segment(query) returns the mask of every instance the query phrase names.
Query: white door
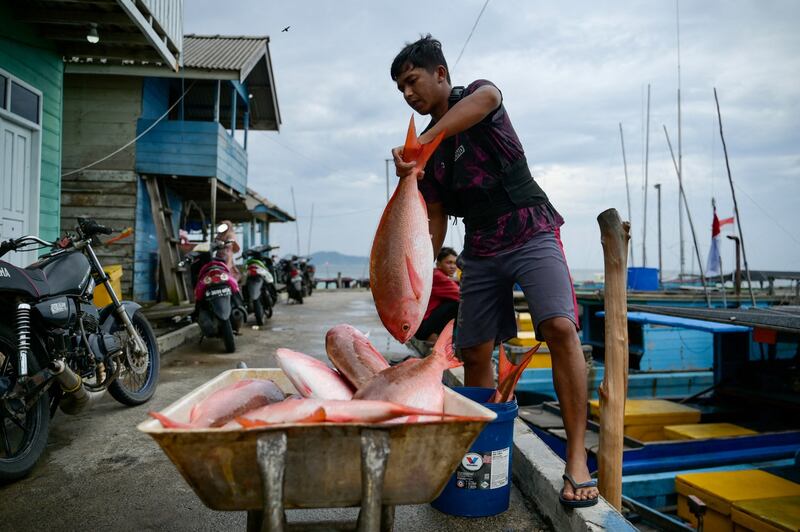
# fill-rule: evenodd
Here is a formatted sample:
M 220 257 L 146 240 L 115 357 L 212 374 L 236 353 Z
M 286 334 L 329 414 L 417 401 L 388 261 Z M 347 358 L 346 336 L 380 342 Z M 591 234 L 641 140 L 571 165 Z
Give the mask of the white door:
M 30 233 L 31 229 L 38 226 L 33 218 L 39 215 L 31 207 L 31 156 L 33 131 L 17 125 L 6 119 L 0 117 L 0 241 L 19 237 Z M 24 266 L 35 260 L 35 254 L 10 252 L 1 259 L 19 266 Z

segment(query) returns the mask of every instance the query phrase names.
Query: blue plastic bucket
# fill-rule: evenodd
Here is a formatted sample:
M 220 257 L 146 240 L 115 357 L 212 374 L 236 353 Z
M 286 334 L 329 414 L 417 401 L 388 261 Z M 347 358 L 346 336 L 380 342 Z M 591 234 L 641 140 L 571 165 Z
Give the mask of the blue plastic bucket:
M 430 504 L 436 509 L 446 514 L 469 517 L 482 517 L 495 515 L 506 511 L 509 507 L 511 487 L 511 462 L 513 451 L 513 441 L 514 421 L 519 410 L 515 399 L 505 403 L 486 403 L 494 393 L 494 388 L 466 387 L 454 387 L 453 390 L 468 398 L 481 404 L 497 414 L 497 418 L 486 426 L 463 459 L 440 495 Z
M 658 278 L 658 268 L 634 267 L 629 267 L 628 270 L 627 283 L 627 287 L 632 290 L 643 291 L 656 291 L 659 289 Z

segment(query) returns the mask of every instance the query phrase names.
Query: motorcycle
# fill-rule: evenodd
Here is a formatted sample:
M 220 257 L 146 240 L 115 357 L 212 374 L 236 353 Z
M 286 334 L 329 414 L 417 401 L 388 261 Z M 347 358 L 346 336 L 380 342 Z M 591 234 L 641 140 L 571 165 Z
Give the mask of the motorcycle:
M 279 267 L 282 279 L 286 287 L 287 295 L 288 299 L 294 299 L 298 304 L 303 304 L 303 298 L 305 294 L 305 290 L 303 280 L 303 276 L 296 256 L 292 256 L 291 259 L 283 258 L 280 262 Z
M 183 268 L 190 264 L 192 284 L 194 288 L 195 310 L 192 316 L 199 326 L 204 336 L 222 338 L 226 352 L 231 353 L 235 351 L 235 342 L 234 331 L 238 332 L 242 325 L 246 320 L 247 311 L 237 282 L 225 262 L 217 257 L 217 253 L 225 249 L 233 241 L 221 241 L 215 240 L 208 250 L 200 249 L 204 246 L 197 246 L 182 259 L 178 266 Z M 219 234 L 227 230 L 227 224 L 223 224 L 217 227 Z
M 77 234 L 68 235 L 52 243 L 32 235 L 0 242 L 0 257 L 11 252 L 52 248 L 35 262 L 24 268 L 0 260 L 0 481 L 16 480 L 28 474 L 38 461 L 46 446 L 50 419 L 59 407 L 66 414 L 78 414 L 107 391 L 115 399 L 128 407 L 143 404 L 153 396 L 158 382 L 160 359 L 156 337 L 140 306 L 132 301 L 120 301 L 94 252 L 93 245 L 99 244 L 98 234 L 110 235 L 112 230 L 89 218 L 78 218 Z M 112 302 L 100 310 L 93 305 L 93 293 L 98 281 L 105 287 Z
M 244 253 L 247 272 L 244 293 L 248 309 L 253 311 L 258 326 L 264 325 L 265 316 L 268 320 L 273 314 L 273 307 L 277 300 L 277 292 L 274 278 L 268 266 L 271 262 L 268 252 L 278 247 L 260 246 L 248 250 Z
M 311 295 L 315 286 L 315 267 L 311 262 L 311 257 L 299 257 L 299 266 L 302 273 L 304 293 L 308 296 Z

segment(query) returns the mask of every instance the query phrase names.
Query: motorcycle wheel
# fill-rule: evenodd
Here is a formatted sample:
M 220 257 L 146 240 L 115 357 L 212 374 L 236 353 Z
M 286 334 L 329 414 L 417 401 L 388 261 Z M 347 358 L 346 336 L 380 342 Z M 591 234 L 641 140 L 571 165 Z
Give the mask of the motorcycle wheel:
M 147 354 L 137 354 L 134 349 L 133 340 L 128 338 L 124 345 L 124 351 L 121 359 L 122 367 L 118 376 L 108 387 L 109 394 L 119 402 L 128 406 L 136 406 L 147 402 L 154 394 L 157 386 L 160 368 L 160 355 L 155 335 L 150 324 L 141 312 L 137 310 L 131 320 L 134 327 L 142 338 L 147 348 Z M 115 331 L 124 330 L 124 325 L 117 321 Z
M 235 339 L 232 326 L 230 320 L 220 320 L 219 329 L 219 335 L 223 340 L 226 352 L 229 353 L 233 353 L 236 347 L 235 344 Z
M 258 299 L 252 301 L 252 304 L 255 318 L 257 325 L 262 326 L 264 325 L 264 314 L 265 316 L 264 310 L 262 302 Z
M 273 303 L 271 297 L 268 293 L 263 293 L 262 296 L 263 301 L 264 313 L 266 319 L 270 319 L 273 315 Z
M 16 480 L 25 476 L 32 470 L 44 451 L 48 438 L 50 414 L 49 409 L 49 393 L 45 393 L 31 409 L 27 410 L 23 421 L 11 417 L 9 412 L 12 407 L 5 400 L 0 400 L 0 483 Z M 18 360 L 16 345 L 16 335 L 10 328 L 0 325 L 0 377 L 9 378 L 13 386 L 16 380 Z M 32 352 L 28 355 L 28 372 L 30 376 L 40 370 L 39 366 Z
M 312 281 L 309 281 L 308 286 L 308 296 L 311 296 L 312 292 L 313 292 L 314 284 Z

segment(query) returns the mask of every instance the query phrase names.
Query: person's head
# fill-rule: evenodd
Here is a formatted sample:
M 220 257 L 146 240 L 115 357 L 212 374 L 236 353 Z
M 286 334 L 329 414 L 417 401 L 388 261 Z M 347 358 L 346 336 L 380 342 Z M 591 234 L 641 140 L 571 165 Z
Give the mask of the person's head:
M 441 250 L 437 256 L 436 263 L 436 267 L 449 277 L 452 277 L 456 272 L 457 266 L 456 264 L 457 254 L 454 249 L 447 247 L 442 247 Z
M 390 70 L 391 78 L 396 82 L 406 101 L 414 110 L 423 115 L 432 114 L 444 114 L 447 109 L 447 103 L 451 88 L 451 83 L 448 66 L 443 54 L 441 42 L 427 34 L 415 42 L 406 44 L 393 61 Z

